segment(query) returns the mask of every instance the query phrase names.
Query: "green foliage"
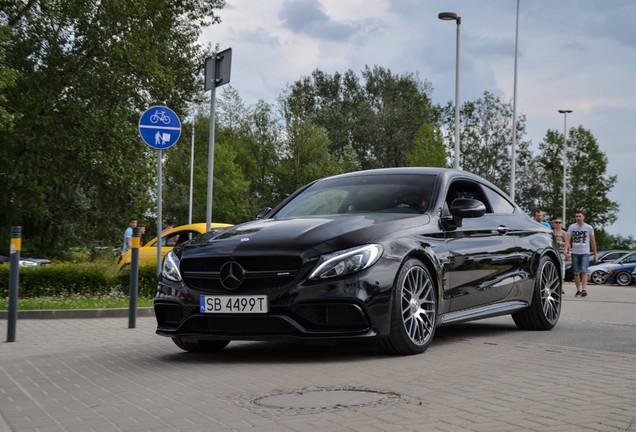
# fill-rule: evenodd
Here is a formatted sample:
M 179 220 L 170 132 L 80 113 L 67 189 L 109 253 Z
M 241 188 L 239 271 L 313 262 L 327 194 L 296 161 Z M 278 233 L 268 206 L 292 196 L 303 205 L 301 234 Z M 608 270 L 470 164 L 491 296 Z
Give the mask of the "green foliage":
M 37 2 L 10 2 L 0 9 L 0 22 L 7 23 L 10 31 L 2 53 L 12 68 L 12 81 L 7 86 L 6 67 L 0 71 L 0 85 L 4 85 L 2 106 L 12 107 L 16 114 L 12 119 L 13 127 L 3 135 L 3 144 L 0 148 L 0 160 L 12 162 L 0 166 L 0 233 L 12 225 L 22 225 L 25 244 L 46 254 L 81 244 L 118 244 L 128 217 L 141 215 L 152 206 L 149 190 L 153 184 L 153 153 L 138 137 L 137 124 L 141 111 L 151 105 L 168 104 L 178 112 L 196 87 L 201 64 L 207 53 L 197 43 L 202 25 L 217 22 L 214 9 L 224 6 L 222 0 L 189 0 L 174 2 L 165 0 L 113 1 L 108 2 L 45 0 Z
M 599 146 L 591 132 L 580 126 L 576 128 L 571 128 L 568 134 L 566 164 L 567 170 L 566 177 L 566 221 L 574 222 L 574 215 L 577 210 L 583 211 L 586 216 L 586 222 L 592 225 L 597 230 L 612 224 L 616 219 L 616 214 L 618 210 L 618 203 L 612 201 L 607 197 L 618 178 L 607 174 L 607 156 L 600 150 Z M 547 215 L 563 215 L 563 134 L 553 130 L 548 130 L 544 139 L 539 146 L 541 152 L 537 159 L 537 165 L 541 175 L 539 181 L 540 192 L 535 195 L 534 203 L 536 208 L 542 208 Z
M 366 67 L 362 74 L 362 82 L 351 69 L 343 74 L 328 75 L 317 69 L 310 77 L 306 77 L 290 85 L 279 99 L 287 126 L 309 120 L 313 124 L 325 130 L 330 141 L 329 152 L 338 160 L 349 157 L 352 148 L 357 154 L 357 165 L 363 169 L 402 166 L 406 165 L 406 154 L 413 149 L 413 143 L 417 132 L 424 122 L 434 124 L 438 115 L 429 98 L 430 84 L 422 81 L 414 74 L 395 75 L 389 70 L 376 66 L 372 68 Z
M 17 72 L 6 63 L 5 46 L 11 29 L 8 26 L 0 25 L 0 132 L 4 133 L 13 129 L 15 120 L 20 117 L 20 114 L 15 112 L 7 103 L 8 99 L 4 93 L 6 89 L 15 87 L 18 76 Z
M 633 236 L 629 236 L 625 237 L 621 235 L 613 235 L 608 233 L 603 229 L 595 230 L 595 238 L 597 245 L 598 250 L 622 249 L 627 250 L 636 250 L 636 240 Z
M 66 309 L 96 309 L 119 308 L 128 308 L 130 304 L 129 296 L 119 293 L 112 293 L 108 295 L 92 296 L 72 295 L 74 296 L 59 296 L 28 298 L 18 298 L 18 310 L 43 310 Z M 150 298 L 137 298 L 137 307 L 152 307 L 154 301 Z M 0 298 L 0 310 L 8 310 L 8 299 L 4 298 Z
M 443 141 L 443 137 L 439 129 L 434 129 L 427 123 L 423 123 L 416 135 L 413 144 L 413 148 L 406 156 L 406 161 L 409 166 L 449 167 L 448 160 L 449 156 Z
M 484 177 L 505 191 L 510 189 L 511 156 L 512 140 L 512 107 L 510 103 L 506 102 L 486 90 L 482 97 L 475 101 L 469 101 L 464 103 L 461 108 L 460 147 L 460 168 Z M 528 184 L 527 177 L 528 172 L 526 168 L 532 158 L 529 148 L 530 142 L 523 139 L 525 132 L 525 116 L 520 115 L 517 122 L 517 140 L 515 152 L 517 185 L 522 187 Z M 446 139 L 449 148 L 454 148 L 454 107 L 449 104 L 444 108 L 444 115 L 446 130 Z
M 78 263 L 79 264 L 66 263 L 64 264 L 53 264 L 40 267 L 28 267 L 20 269 L 19 278 L 19 298 L 28 298 L 66 296 L 101 296 L 110 295 L 114 292 L 127 294 L 129 290 L 129 272 L 123 272 L 115 275 L 114 265 L 110 264 Z M 156 284 L 156 265 L 152 266 L 140 266 L 138 286 L 138 296 L 150 298 L 154 295 Z M 1 264 L 0 269 L 0 297 L 4 298 L 8 296 L 10 264 Z

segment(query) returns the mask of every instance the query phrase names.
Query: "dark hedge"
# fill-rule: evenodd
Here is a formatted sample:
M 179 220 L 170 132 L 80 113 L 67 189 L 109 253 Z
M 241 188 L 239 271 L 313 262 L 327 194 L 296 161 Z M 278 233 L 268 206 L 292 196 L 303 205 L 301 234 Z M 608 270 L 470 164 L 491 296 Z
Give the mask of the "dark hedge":
M 128 270 L 116 274 L 112 265 L 79 263 L 67 264 L 53 264 L 39 267 L 20 267 L 18 294 L 18 298 L 30 298 L 46 296 L 89 295 L 99 296 L 108 295 L 114 292 L 129 293 L 130 275 Z M 138 284 L 138 297 L 152 298 L 156 287 L 156 265 L 140 266 Z M 10 269 L 10 264 L 1 264 L 0 269 L 0 295 L 6 298 L 8 294 Z

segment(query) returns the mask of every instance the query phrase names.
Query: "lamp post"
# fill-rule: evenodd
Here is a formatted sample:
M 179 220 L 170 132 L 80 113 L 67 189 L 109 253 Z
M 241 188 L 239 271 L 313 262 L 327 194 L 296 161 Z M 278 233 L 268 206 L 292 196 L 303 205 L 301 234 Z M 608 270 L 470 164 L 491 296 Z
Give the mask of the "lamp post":
M 449 21 L 453 20 L 457 22 L 456 45 L 456 71 L 455 106 L 455 135 L 454 158 L 454 168 L 459 169 L 460 146 L 459 129 L 459 85 L 459 80 L 460 76 L 459 71 L 460 36 L 460 31 L 461 17 L 457 16 L 457 14 L 453 12 L 443 12 L 438 14 L 438 19 Z
M 567 145 L 567 140 L 566 142 L 567 134 L 567 114 L 574 112 L 571 110 L 558 110 L 559 113 L 564 114 L 564 125 L 563 158 L 563 206 L 562 215 L 563 223 L 566 224 L 566 167 Z
M 517 69 L 518 47 L 519 10 L 520 0 L 517 0 L 516 28 L 515 45 L 514 70 L 513 99 L 513 115 L 512 136 L 511 159 L 511 175 L 510 196 L 513 201 L 515 200 L 515 189 L 516 151 L 516 138 L 517 116 L 516 110 L 517 94 Z
M 192 206 L 193 198 L 193 178 L 194 156 L 195 130 L 196 114 L 197 110 L 195 109 L 193 113 L 192 122 L 192 127 L 191 150 L 190 179 L 189 202 L 189 209 L 188 224 L 192 224 L 192 212 L 193 204 Z M 195 98 L 192 102 L 199 104 L 203 100 Z

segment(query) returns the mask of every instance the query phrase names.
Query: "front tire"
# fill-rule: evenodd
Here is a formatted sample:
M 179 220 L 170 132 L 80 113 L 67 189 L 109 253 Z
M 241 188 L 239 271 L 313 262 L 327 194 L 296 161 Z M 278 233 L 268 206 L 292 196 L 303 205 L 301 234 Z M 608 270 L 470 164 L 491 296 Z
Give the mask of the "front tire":
M 220 351 L 228 345 L 230 341 L 204 340 L 185 340 L 179 337 L 175 337 L 171 339 L 178 347 L 186 351 L 196 353 L 208 353 Z
M 393 298 L 391 310 L 391 319 L 390 334 L 382 342 L 382 348 L 386 351 L 393 354 L 406 355 L 418 354 L 424 352 L 430 344 L 435 333 L 437 316 L 437 299 L 436 288 L 428 270 L 419 260 L 411 259 L 406 262 L 400 270 L 393 291 Z
M 558 321 L 560 315 L 562 299 L 562 282 L 556 264 L 548 257 L 544 256 L 541 259 L 535 282 L 534 290 L 531 305 L 511 315 L 517 327 L 523 330 L 549 330 L 555 326 Z
M 632 278 L 632 277 L 631 273 L 624 271 L 623 272 L 619 272 L 616 276 L 616 281 L 619 285 L 623 286 L 627 286 L 631 284 Z

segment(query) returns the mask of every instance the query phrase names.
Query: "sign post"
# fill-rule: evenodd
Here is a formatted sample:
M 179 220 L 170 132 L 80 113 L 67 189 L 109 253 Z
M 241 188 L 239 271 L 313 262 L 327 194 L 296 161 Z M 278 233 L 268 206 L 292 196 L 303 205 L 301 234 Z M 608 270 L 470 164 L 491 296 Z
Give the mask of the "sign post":
M 208 173 L 207 196 L 206 219 L 206 231 L 211 230 L 212 214 L 213 186 L 214 162 L 215 119 L 215 102 L 216 98 L 215 89 L 220 86 L 229 83 L 230 79 L 232 50 L 233 49 L 229 48 L 207 58 L 205 62 L 205 90 L 211 90 L 211 108 L 210 121 L 209 144 Z
M 179 117 L 170 109 L 164 106 L 154 106 L 147 109 L 142 115 L 139 122 L 139 129 L 142 139 L 151 147 L 157 149 L 157 254 L 157 275 L 159 275 L 161 270 L 161 260 L 162 256 L 161 249 L 162 213 L 162 150 L 170 147 L 176 143 L 180 136 L 181 132 L 181 123 Z

